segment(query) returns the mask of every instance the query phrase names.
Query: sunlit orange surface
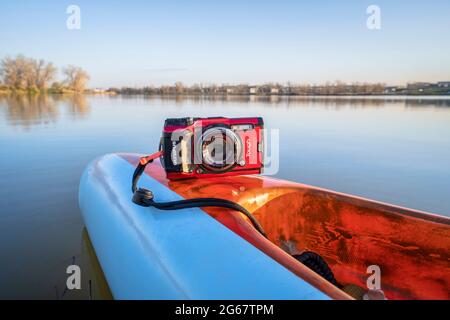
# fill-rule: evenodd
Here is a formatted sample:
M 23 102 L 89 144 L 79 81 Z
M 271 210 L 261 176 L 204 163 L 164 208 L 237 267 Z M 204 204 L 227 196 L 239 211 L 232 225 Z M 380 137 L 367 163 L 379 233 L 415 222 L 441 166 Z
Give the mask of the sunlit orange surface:
M 361 198 L 300 184 L 258 176 L 242 176 L 174 181 L 168 181 L 165 177 L 165 173 L 158 161 L 147 167 L 146 173 L 159 181 L 184 198 L 213 197 L 231 200 L 240 204 L 249 210 L 259 221 L 268 235 L 269 241 L 260 235 L 241 213 L 221 208 L 205 208 L 204 210 L 218 221 L 293 272 L 332 297 L 338 299 L 349 299 L 348 295 L 321 278 L 293 258 L 291 254 L 309 250 L 320 254 L 330 266 L 338 282 L 344 286 L 352 284 L 365 289 L 368 276 L 367 269 L 370 265 L 378 265 L 381 270 L 381 286 L 388 299 L 450 299 L 450 219 L 448 218 L 385 204 Z M 122 155 L 135 166 L 139 160 L 137 156 Z

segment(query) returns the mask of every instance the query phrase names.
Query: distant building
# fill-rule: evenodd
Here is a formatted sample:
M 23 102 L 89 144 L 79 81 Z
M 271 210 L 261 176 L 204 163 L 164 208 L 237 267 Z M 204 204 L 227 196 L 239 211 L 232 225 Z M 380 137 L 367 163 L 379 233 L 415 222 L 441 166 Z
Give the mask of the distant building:
M 253 87 L 249 87 L 249 94 L 254 95 L 258 93 L 258 87 L 254 86 Z
M 270 94 L 276 95 L 279 94 L 279 89 L 277 88 L 272 87 L 271 89 L 270 87 Z
M 386 86 L 384 89 L 384 93 L 387 94 L 404 94 L 406 88 L 401 86 Z
M 450 81 L 445 81 L 447 82 L 437 82 L 437 86 L 440 88 L 450 88 Z
M 397 87 L 395 86 L 387 86 L 386 88 L 385 86 L 384 93 L 388 94 L 397 93 Z
M 433 85 L 432 83 L 422 82 L 418 82 L 414 83 L 411 83 L 407 84 L 407 89 L 410 90 L 414 90 L 423 91 L 423 90 L 431 88 Z
M 95 93 L 99 94 L 102 93 L 106 93 L 107 91 L 107 89 L 100 88 L 96 88 L 92 90 L 94 94 Z

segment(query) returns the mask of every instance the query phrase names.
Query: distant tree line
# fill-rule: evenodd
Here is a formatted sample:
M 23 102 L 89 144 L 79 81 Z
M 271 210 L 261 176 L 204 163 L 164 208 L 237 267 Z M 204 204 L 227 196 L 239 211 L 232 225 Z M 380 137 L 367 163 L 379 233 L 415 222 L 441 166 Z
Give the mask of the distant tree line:
M 13 90 L 23 90 L 39 92 L 40 91 L 47 91 L 57 93 L 62 93 L 68 91 L 79 92 L 83 92 L 89 79 L 88 73 L 82 69 L 78 67 L 70 65 L 62 69 L 62 73 L 64 77 L 61 82 L 56 81 L 58 70 L 53 63 L 26 57 L 22 55 L 19 55 L 14 58 L 10 57 L 3 58 L 0 63 L 0 89 Z
M 224 95 L 249 96 L 253 95 L 260 96 L 272 96 L 281 95 L 285 96 L 336 95 L 450 95 L 450 82 L 446 81 L 434 83 L 419 82 L 407 84 L 406 86 L 387 86 L 383 83 L 363 83 L 357 82 L 349 84 L 339 81 L 320 84 L 268 83 L 258 85 L 242 84 L 233 85 L 227 84 L 203 84 L 185 85 L 179 81 L 172 85 L 133 87 L 128 87 L 90 90 L 87 92 L 98 93 L 111 93 L 129 95 L 165 95 L 220 96 Z M 15 58 L 7 57 L 0 60 L 0 93 L 4 91 L 18 91 L 60 93 L 71 92 L 86 92 L 86 86 L 90 77 L 86 71 L 79 67 L 70 65 L 62 69 L 62 81 L 57 80 L 58 69 L 50 62 L 26 57 L 18 54 Z
M 339 81 L 316 85 L 288 83 L 287 84 L 273 83 L 269 83 L 258 85 L 241 84 L 235 85 L 224 84 L 220 85 L 212 84 L 207 85 L 201 84 L 196 84 L 187 86 L 180 82 L 177 82 L 173 85 L 134 87 L 111 88 L 106 91 L 119 94 L 162 95 L 190 95 L 194 96 L 207 95 L 250 95 L 265 96 L 282 95 L 286 96 L 335 95 L 421 95 L 450 95 L 450 82 L 424 83 L 411 83 L 404 86 L 387 86 L 383 83 L 363 83 L 357 82 L 349 84 Z
M 153 86 L 147 86 L 139 88 L 135 87 L 109 88 L 108 91 L 120 94 L 168 95 L 264 95 L 358 95 L 370 95 L 383 94 L 385 90 L 385 85 L 381 83 L 369 84 L 371 83 L 360 83 L 346 84 L 342 82 L 328 83 L 321 85 L 297 84 L 287 83 L 289 84 L 270 83 L 259 85 L 250 85 L 246 84 L 230 85 L 227 84 L 219 85 L 214 84 L 210 85 L 196 84 L 189 86 L 185 86 L 180 81 L 171 86 L 164 85 L 159 87 Z

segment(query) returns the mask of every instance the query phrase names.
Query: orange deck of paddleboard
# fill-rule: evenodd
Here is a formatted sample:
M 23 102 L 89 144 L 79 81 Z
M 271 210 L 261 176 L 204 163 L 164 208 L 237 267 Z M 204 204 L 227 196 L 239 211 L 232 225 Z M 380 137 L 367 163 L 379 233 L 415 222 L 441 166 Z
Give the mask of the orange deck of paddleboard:
M 367 289 L 368 267 L 372 265 L 379 266 L 381 271 L 381 286 L 388 299 L 450 299 L 450 218 L 395 206 L 301 184 L 258 176 L 241 176 L 173 181 L 168 181 L 159 161 L 147 166 L 146 173 L 186 199 L 201 197 L 213 197 L 231 200 L 240 204 L 250 211 L 259 221 L 268 235 L 269 241 L 260 235 L 251 225 L 241 213 L 221 208 L 205 208 L 204 210 L 218 221 L 299 276 L 316 286 L 333 298 L 346 298 L 345 294 L 310 274 L 308 269 L 288 254 L 308 250 L 320 254 L 330 266 L 338 282 L 343 285 L 355 285 Z M 121 156 L 134 165 L 138 163 L 139 157 L 131 155 Z

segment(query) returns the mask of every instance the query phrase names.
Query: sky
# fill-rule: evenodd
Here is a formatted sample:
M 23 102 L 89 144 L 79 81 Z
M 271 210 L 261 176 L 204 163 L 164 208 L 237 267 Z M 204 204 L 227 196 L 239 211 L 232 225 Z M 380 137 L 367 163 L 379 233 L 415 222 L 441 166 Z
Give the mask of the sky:
M 399 0 L 366 0 L 266 1 L 262 0 L 158 1 L 60 1 L 27 0 L 9 1 L 0 0 L 0 58 L 20 54 L 53 62 L 59 68 L 70 64 L 84 68 L 91 76 L 89 87 L 134 86 L 172 84 L 178 80 L 186 84 L 201 83 L 247 83 L 252 84 L 270 82 L 320 83 L 339 80 L 347 82 L 380 82 L 395 85 L 416 81 L 450 81 L 450 0 L 411 1 Z M 80 9 L 80 30 L 69 30 L 65 24 L 70 15 L 66 12 L 68 5 L 77 5 Z M 380 30 L 369 30 L 366 24 L 369 15 L 366 11 L 371 4 L 380 7 Z

